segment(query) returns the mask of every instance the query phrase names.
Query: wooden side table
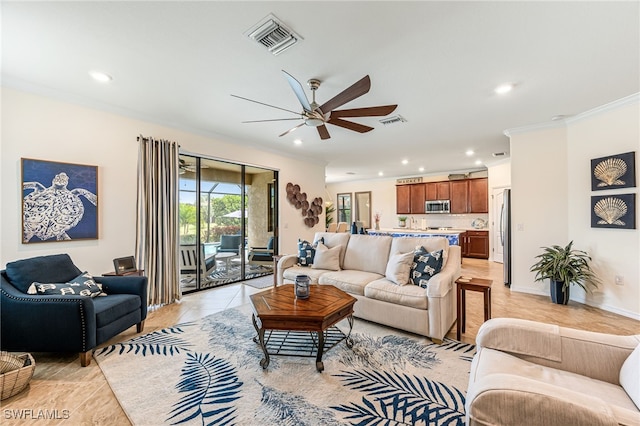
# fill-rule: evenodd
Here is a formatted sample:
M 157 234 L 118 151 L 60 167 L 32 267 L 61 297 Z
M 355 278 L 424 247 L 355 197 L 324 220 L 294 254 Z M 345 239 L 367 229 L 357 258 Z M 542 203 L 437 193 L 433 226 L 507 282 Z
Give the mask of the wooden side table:
M 465 333 L 466 311 L 466 297 L 465 292 L 466 290 L 482 292 L 484 296 L 484 322 L 491 318 L 491 290 L 492 280 L 479 278 L 472 278 L 460 277 L 456 280 L 457 294 L 457 331 L 456 336 L 458 341 L 460 341 L 461 333 Z

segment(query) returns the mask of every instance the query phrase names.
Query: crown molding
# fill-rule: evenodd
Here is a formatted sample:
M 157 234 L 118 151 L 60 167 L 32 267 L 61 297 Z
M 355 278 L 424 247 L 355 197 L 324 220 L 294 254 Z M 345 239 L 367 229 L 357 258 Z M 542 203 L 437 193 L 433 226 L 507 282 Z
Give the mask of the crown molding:
M 615 110 L 619 108 L 634 104 L 640 103 L 640 92 L 639 92 L 611 102 L 594 108 L 574 116 L 568 117 L 564 120 L 567 123 L 571 123 Z
M 565 120 L 560 120 L 558 121 L 554 121 L 541 123 L 530 125 L 514 128 L 507 129 L 503 131 L 503 134 L 508 137 L 517 134 L 527 133 L 542 130 L 562 128 L 566 127 Z
M 594 116 L 603 114 L 629 105 L 640 103 L 640 92 L 639 92 L 611 102 L 594 108 L 571 117 L 568 117 L 562 120 L 546 122 L 504 130 L 503 134 L 509 137 L 513 135 L 532 132 L 541 130 L 545 130 L 566 127 L 567 124 L 571 124 Z

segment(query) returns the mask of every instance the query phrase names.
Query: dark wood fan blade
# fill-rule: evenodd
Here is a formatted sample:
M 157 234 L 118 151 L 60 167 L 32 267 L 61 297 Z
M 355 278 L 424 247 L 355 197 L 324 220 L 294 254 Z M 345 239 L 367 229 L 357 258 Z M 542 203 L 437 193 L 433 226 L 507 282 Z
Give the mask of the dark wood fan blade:
M 301 115 L 300 112 L 293 111 L 265 103 L 247 98 L 236 95 L 231 94 L 232 97 L 235 97 L 241 99 L 259 104 L 273 108 L 289 112 L 297 115 Z
M 273 119 L 257 120 L 243 121 L 240 123 L 250 123 L 267 122 L 280 121 L 299 120 L 303 118 L 301 117 L 297 118 L 291 118 Z
M 279 137 L 285 136 L 286 135 L 292 132 L 302 126 L 306 124 L 304 122 L 294 127 L 279 135 Z
M 386 106 L 381 106 L 361 108 L 350 109 L 342 110 L 335 110 L 331 112 L 331 117 L 354 117 L 377 116 L 384 116 L 389 114 L 393 112 L 397 107 L 397 105 L 384 105 Z
M 329 139 L 330 137 L 330 135 L 327 128 L 326 129 L 326 125 L 323 124 L 323 125 L 317 127 L 318 132 L 321 139 L 324 140 Z
M 371 84 L 370 77 L 367 75 L 322 105 L 319 109 L 325 114 L 367 93 L 370 89 Z
M 331 117 L 328 123 L 351 130 L 361 133 L 365 133 L 370 131 L 375 128 L 371 127 L 338 118 Z
M 282 70 L 289 84 L 293 90 L 299 101 L 305 111 L 311 111 L 311 106 L 307 98 L 303 88 L 299 81 L 292 76 L 288 73 L 286 71 Z

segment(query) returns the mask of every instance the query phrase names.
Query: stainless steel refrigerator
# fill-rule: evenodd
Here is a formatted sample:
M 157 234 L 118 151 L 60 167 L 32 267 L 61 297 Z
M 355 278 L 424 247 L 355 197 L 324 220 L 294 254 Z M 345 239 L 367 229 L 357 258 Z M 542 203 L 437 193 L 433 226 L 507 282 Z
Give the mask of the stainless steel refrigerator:
M 511 193 L 511 189 L 505 189 L 503 193 L 500 220 L 500 233 L 503 252 L 504 284 L 508 287 L 510 287 L 512 278 L 511 271 Z

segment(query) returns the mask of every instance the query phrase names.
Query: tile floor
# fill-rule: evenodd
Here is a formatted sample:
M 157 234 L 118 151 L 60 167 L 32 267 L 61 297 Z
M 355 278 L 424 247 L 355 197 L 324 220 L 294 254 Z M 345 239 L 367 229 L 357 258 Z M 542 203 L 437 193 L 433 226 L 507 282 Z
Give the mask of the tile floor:
M 0 403 L 0 425 L 126 425 L 130 423 L 117 401 L 95 360 L 86 368 L 80 367 L 78 355 L 34 354 L 37 367 L 32 383 L 24 392 Z M 515 317 L 555 323 L 564 326 L 616 334 L 640 334 L 640 322 L 632 319 L 574 302 L 566 306 L 551 304 L 549 297 L 512 292 L 502 284 L 502 264 L 474 259 L 463 259 L 462 275 L 489 278 L 495 280 L 492 288 L 492 317 Z M 170 326 L 180 322 L 198 319 L 211 314 L 248 303 L 250 294 L 262 291 L 241 283 L 237 283 L 187 295 L 179 302 L 150 312 L 145 324 L 145 333 Z M 473 343 L 479 326 L 483 323 L 483 302 L 481 293 L 467 292 L 467 318 L 466 333 L 462 335 L 461 341 Z M 128 339 L 136 336 L 134 326 L 104 345 Z M 446 337 L 455 339 L 455 325 Z M 149 397 L 153 398 L 153 390 L 149 389 Z

